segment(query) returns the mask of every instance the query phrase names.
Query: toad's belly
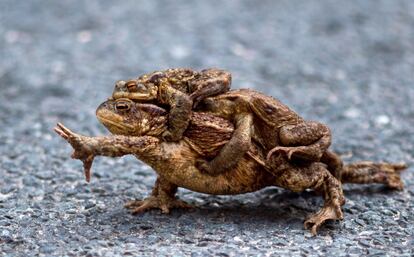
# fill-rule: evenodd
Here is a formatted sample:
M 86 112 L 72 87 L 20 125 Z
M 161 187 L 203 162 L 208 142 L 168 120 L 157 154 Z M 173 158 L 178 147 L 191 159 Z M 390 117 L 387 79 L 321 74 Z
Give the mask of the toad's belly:
M 171 144 L 163 149 L 162 157 L 152 160 L 142 160 L 153 168 L 159 175 L 176 185 L 193 191 L 210 194 L 221 195 L 246 193 L 255 191 L 263 188 L 272 185 L 275 180 L 273 176 L 264 169 L 262 165 L 246 154 L 244 158 L 240 161 L 236 167 L 218 176 L 211 176 L 200 172 L 195 166 L 195 160 L 199 157 L 186 143 L 182 142 L 175 147 L 171 147 Z

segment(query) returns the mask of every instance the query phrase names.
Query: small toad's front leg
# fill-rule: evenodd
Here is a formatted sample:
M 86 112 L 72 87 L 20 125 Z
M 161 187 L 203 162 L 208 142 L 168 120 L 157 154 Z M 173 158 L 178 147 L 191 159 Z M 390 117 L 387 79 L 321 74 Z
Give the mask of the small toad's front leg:
M 132 214 L 138 214 L 146 211 L 152 209 L 161 209 L 162 213 L 169 213 L 170 209 L 177 208 L 192 208 L 192 206 L 183 201 L 180 200 L 175 197 L 177 190 L 177 186 L 158 176 L 150 197 L 143 200 L 135 200 L 127 202 L 125 205 L 126 208 L 131 209 Z
M 274 153 L 283 153 L 289 158 L 287 159 L 296 158 L 312 161 L 319 161 L 330 145 L 331 143 L 331 133 L 329 128 L 325 125 L 317 122 L 309 121 L 294 125 L 286 125 L 280 129 L 279 137 L 282 146 L 275 147 L 268 153 L 267 157 L 268 161 Z
M 167 83 L 162 83 L 159 87 L 159 99 L 161 104 L 165 104 L 171 107 L 170 112 L 168 118 L 168 130 L 165 131 L 162 136 L 166 141 L 177 141 L 181 139 L 185 130 L 187 129 L 190 120 L 192 105 L 192 101 L 188 95 L 174 88 Z
M 215 176 L 220 174 L 236 166 L 238 162 L 242 159 L 245 154 L 250 148 L 251 144 L 252 130 L 253 119 L 252 115 L 248 114 L 243 114 L 236 117 L 236 127 L 230 140 L 223 147 L 218 154 L 214 159 L 208 162 L 203 159 L 197 159 L 196 164 L 197 168 L 202 172 Z

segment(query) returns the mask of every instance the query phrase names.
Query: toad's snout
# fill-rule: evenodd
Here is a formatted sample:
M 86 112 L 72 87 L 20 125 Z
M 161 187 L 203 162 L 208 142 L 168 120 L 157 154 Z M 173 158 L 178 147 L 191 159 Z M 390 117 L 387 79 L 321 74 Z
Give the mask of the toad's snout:
M 100 112 L 101 113 L 104 111 L 112 111 L 116 110 L 114 108 L 114 101 L 112 99 L 108 99 L 108 100 L 102 103 L 97 107 L 96 112 L 97 116 Z
M 120 122 L 123 120 L 121 116 L 116 113 L 116 110 L 115 105 L 113 100 L 108 100 L 100 104 L 96 110 L 96 115 L 100 122 L 104 124 L 106 126 L 109 121 L 111 124 L 115 123 Z

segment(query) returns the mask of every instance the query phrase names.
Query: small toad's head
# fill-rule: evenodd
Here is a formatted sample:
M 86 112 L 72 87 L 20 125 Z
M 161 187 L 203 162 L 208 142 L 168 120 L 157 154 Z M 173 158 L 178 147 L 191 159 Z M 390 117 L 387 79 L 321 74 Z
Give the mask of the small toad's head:
M 96 115 L 98 119 L 111 133 L 119 135 L 140 136 L 146 135 L 153 136 L 158 136 L 167 129 L 167 112 L 163 109 L 155 105 L 147 104 L 137 103 L 125 98 L 121 98 L 116 100 L 110 99 L 101 104 L 96 111 Z
M 113 99 L 127 98 L 133 100 L 149 102 L 157 98 L 158 86 L 165 81 L 165 75 L 160 72 L 152 72 L 154 73 L 147 74 L 142 76 L 137 79 L 131 80 L 126 81 L 122 80 L 116 82 L 114 90 L 112 96 Z

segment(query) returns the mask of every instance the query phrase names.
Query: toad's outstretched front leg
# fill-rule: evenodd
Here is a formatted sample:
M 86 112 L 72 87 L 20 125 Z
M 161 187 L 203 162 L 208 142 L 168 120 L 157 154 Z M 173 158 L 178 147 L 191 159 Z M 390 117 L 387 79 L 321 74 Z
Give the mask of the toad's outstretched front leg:
M 177 208 L 192 208 L 192 206 L 183 201 L 180 200 L 175 197 L 177 190 L 177 186 L 160 177 L 158 177 L 150 197 L 143 200 L 136 200 L 127 202 L 125 205 L 126 208 L 131 209 L 132 214 L 138 214 L 146 211 L 152 209 L 161 209 L 162 213 L 169 213 L 170 209 Z
M 86 179 L 89 182 L 90 175 L 90 171 L 94 157 L 99 155 L 113 157 L 119 157 L 124 155 L 133 154 L 140 156 L 151 155 L 155 155 L 159 152 L 155 149 L 159 147 L 159 139 L 149 136 L 136 137 L 130 136 L 123 136 L 119 135 L 113 136 L 87 137 L 73 132 L 60 123 L 58 123 L 54 130 L 58 134 L 69 143 L 70 143 L 74 150 L 72 158 L 81 160 L 84 164 L 84 168 Z
M 312 161 L 319 161 L 331 143 L 331 133 L 329 129 L 326 125 L 312 121 L 308 121 L 293 125 L 287 125 L 281 128 L 279 135 L 281 145 L 270 150 L 267 156 L 268 161 L 274 153 L 284 153 L 289 158 L 287 159 L 296 158 Z

